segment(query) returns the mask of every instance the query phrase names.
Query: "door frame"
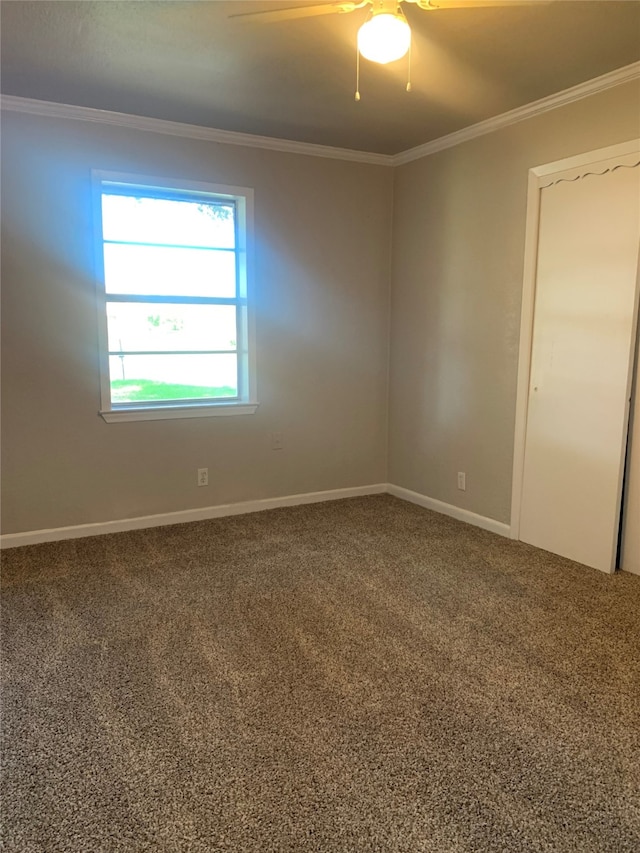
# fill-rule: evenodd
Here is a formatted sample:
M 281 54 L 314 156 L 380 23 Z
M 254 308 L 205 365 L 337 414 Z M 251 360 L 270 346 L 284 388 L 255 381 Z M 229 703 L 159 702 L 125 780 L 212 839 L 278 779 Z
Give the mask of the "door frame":
M 511 539 L 519 539 L 529 390 L 533 334 L 539 229 L 540 201 L 542 189 L 562 180 L 569 181 L 577 180 L 588 174 L 604 174 L 619 165 L 640 165 L 640 137 L 624 143 L 595 150 L 532 168 L 528 171 L 528 182 L 523 279 L 516 400 L 510 532 Z M 638 287 L 636 287 L 635 323 L 638 316 Z M 635 342 L 635 332 L 632 336 L 632 346 Z M 633 378 L 633 371 L 630 371 L 630 382 Z

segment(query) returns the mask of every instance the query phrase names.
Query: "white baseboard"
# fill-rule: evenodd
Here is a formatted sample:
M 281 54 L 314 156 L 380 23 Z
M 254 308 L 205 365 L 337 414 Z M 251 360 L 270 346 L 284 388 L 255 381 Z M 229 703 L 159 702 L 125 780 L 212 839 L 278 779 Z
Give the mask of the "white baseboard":
M 506 537 L 510 536 L 510 526 L 506 524 L 392 484 L 381 483 L 364 486 L 306 493 L 234 503 L 132 518 L 0 535 L 0 549 L 70 539 L 197 521 L 256 512 L 277 508 L 384 493 L 388 493 L 396 497 Z
M 511 530 L 509 525 L 456 506 L 426 496 L 408 489 L 391 484 L 387 484 L 386 492 L 399 498 L 416 504 L 425 508 L 457 519 L 470 524 L 506 537 L 510 537 Z
M 31 531 L 0 536 L 0 548 L 9 548 L 40 543 L 71 539 L 183 523 L 256 512 L 270 509 L 384 493 L 388 490 L 386 483 L 314 492 L 221 505 L 118 520 Z

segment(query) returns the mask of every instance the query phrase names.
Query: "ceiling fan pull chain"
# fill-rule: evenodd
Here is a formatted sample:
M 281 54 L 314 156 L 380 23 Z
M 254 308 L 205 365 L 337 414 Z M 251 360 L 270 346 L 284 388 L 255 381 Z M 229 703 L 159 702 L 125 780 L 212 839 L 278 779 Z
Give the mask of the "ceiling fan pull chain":
M 360 66 L 360 54 L 357 43 L 356 46 L 356 84 L 355 101 L 359 102 L 361 99 L 359 88 Z
M 412 42 L 412 36 L 409 43 L 408 56 L 408 77 L 406 87 L 406 91 L 411 94 L 412 91 L 411 76 L 411 64 Z

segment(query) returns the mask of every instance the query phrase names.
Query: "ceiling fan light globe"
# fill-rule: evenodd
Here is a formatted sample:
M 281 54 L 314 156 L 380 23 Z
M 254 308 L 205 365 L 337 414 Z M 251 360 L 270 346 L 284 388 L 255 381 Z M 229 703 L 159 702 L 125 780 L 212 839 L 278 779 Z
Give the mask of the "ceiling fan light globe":
M 359 53 L 365 58 L 381 64 L 385 64 L 402 58 L 407 52 L 410 46 L 411 32 L 408 23 L 402 17 L 392 14 L 385 13 L 376 15 L 359 28 L 357 40 Z

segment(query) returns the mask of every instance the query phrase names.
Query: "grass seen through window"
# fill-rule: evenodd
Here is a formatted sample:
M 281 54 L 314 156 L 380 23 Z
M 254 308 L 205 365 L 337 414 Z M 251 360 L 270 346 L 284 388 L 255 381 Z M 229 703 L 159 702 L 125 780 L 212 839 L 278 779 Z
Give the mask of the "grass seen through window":
M 131 379 L 129 380 L 112 380 L 111 385 L 113 402 L 141 402 L 185 399 L 186 400 L 229 397 L 235 395 L 235 389 L 228 386 L 219 387 L 181 384 L 174 384 L 144 379 Z

